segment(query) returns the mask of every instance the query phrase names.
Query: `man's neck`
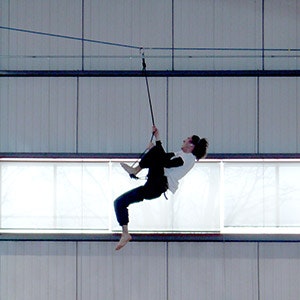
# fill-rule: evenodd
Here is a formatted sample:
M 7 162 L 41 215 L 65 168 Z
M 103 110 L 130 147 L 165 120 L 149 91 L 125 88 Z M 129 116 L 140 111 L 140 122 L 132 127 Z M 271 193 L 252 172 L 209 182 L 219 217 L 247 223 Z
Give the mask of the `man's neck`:
M 184 147 L 182 147 L 181 150 L 185 153 L 191 153 L 192 152 L 191 149 Z

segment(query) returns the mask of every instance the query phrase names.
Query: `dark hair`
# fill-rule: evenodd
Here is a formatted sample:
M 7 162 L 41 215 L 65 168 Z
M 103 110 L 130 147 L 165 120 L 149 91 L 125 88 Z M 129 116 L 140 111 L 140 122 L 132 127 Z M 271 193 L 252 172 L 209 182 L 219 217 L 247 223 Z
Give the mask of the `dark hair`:
M 192 141 L 191 141 L 194 146 L 195 146 L 192 152 L 192 153 L 196 158 L 198 160 L 202 158 L 205 158 L 207 154 L 208 144 L 208 142 L 206 138 L 201 138 L 198 136 L 197 135 L 193 135 L 192 137 Z

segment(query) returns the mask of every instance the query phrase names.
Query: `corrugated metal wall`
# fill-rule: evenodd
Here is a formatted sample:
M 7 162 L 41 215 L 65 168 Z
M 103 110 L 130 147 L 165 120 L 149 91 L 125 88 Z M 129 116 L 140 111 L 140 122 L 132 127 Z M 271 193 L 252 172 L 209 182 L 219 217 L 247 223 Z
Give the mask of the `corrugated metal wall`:
M 244 69 L 259 69 L 261 65 L 261 51 L 243 50 L 231 50 L 228 48 L 262 48 L 262 1 L 238 1 L 234 0 L 218 1 L 186 1 L 174 0 L 174 39 L 175 47 L 215 48 L 215 50 L 191 51 L 175 51 L 175 56 L 175 69 Z M 247 56 L 247 59 L 240 57 L 242 55 Z
M 0 123 L 0 152 L 32 152 L 109 153 L 139 153 L 143 151 L 151 136 L 150 128 L 152 124 L 145 83 L 143 78 L 100 78 L 16 78 L 0 78 Z M 210 153 L 299 153 L 299 100 L 300 82 L 298 78 L 233 78 L 149 78 L 155 122 L 160 129 L 162 138 L 168 149 L 177 149 L 185 137 L 194 132 L 210 140 Z
M 1 241 L 0 246 L 0 300 L 10 299 L 35 300 L 45 299 L 66 300 L 118 299 L 131 300 L 144 299 L 175 300 L 179 299 L 202 300 L 238 300 L 242 299 L 251 300 L 292 300 L 297 299 L 300 291 L 299 279 L 300 243 L 268 243 L 262 242 L 230 243 L 164 242 L 130 243 L 120 252 L 115 252 L 114 248 L 115 244 L 111 242 L 11 242 Z
M 76 152 L 76 146 L 77 103 L 77 96 L 76 79 L 72 78 L 42 78 L 35 77 L 33 78 L 0 78 L 0 106 L 1 132 L 0 136 L 1 146 L 1 152 Z
M 147 92 L 144 78 L 104 78 L 80 78 L 79 89 L 78 136 L 79 152 L 95 152 L 110 153 L 143 152 L 151 136 L 151 116 L 147 96 Z M 165 139 L 166 95 L 166 78 L 152 78 L 151 82 L 153 102 L 153 106 L 155 106 L 155 120 L 160 126 L 163 138 Z
M 169 115 L 170 141 L 170 148 L 173 149 L 181 142 L 180 137 L 189 136 L 189 132 L 198 132 L 200 136 L 208 137 L 210 144 L 210 151 L 217 152 L 256 153 L 257 109 L 256 78 L 237 78 L 174 78 L 170 79 Z
M 70 299 L 76 299 L 76 250 L 75 243 L 69 242 L 20 242 L 0 242 L 0 299 L 21 299 L 26 300 L 43 299 L 47 300 Z
M 131 46 L 144 47 L 171 47 L 172 43 L 172 1 L 148 1 L 128 0 L 122 1 L 116 0 L 104 1 L 84 0 L 84 38 L 90 39 L 118 43 Z M 141 64 L 138 49 L 127 47 L 113 47 L 109 45 L 84 42 L 85 70 L 126 69 L 141 69 Z M 171 50 L 167 51 L 157 51 L 148 51 L 149 56 L 154 54 L 156 59 L 149 58 L 148 62 L 152 69 L 170 69 L 171 63 Z M 161 57 L 162 55 L 167 57 Z
M 128 47 L 119 48 L 97 43 L 97 40 L 147 47 L 170 47 L 166 50 L 146 50 L 148 68 L 166 70 L 299 69 L 299 59 L 292 50 L 299 47 L 299 0 L 202 1 L 190 0 L 139 1 L 135 0 L 118 1 L 78 0 L 29 1 L 5 0 L 0 2 L 0 25 L 58 35 L 54 36 L 4 30 L 0 30 L 0 70 L 141 70 L 139 49 Z M 299 294 L 300 246 L 296 243 L 133 243 L 119 253 L 115 253 L 113 243 L 65 242 L 0 242 L 0 299 L 56 299 L 164 299 L 289 300 L 297 299 Z M 145 86 L 142 78 L 28 78 L 0 77 L 0 152 L 103 152 L 141 152 L 149 139 L 151 122 Z M 182 138 L 194 131 L 210 140 L 210 152 L 257 153 L 299 153 L 299 78 L 149 78 L 156 121 L 169 150 L 181 144 Z M 252 48 L 248 51 L 225 50 L 180 51 L 173 47 Z M 279 52 L 269 48 L 291 49 Z
M 152 1 L 142 2 L 133 0 L 119 1 L 72 0 L 54 1 L 27 1 L 1 0 L 1 25 L 55 35 L 53 36 L 1 29 L 0 66 L 1 70 L 113 70 L 117 69 L 141 70 L 141 60 L 137 46 L 165 48 L 145 50 L 148 69 L 186 69 L 234 70 L 239 69 L 296 69 L 299 65 L 299 57 L 290 55 L 293 51 L 277 52 L 267 50 L 273 48 L 295 49 L 300 45 L 298 34 L 300 24 L 297 14 L 299 10 L 299 0 L 290 0 L 286 2 L 265 0 L 241 2 L 235 0 L 225 1 Z M 142 78 L 10 78 L 0 77 L 0 113 L 1 117 L 0 140 L 0 152 L 66 152 L 137 153 L 142 152 L 149 139 L 151 122 L 145 83 Z M 180 145 L 183 138 L 193 132 L 206 137 L 210 140 L 210 153 L 299 153 L 299 133 L 298 106 L 299 80 L 295 78 L 258 78 L 254 77 L 236 78 L 162 78 L 149 78 L 156 123 L 168 148 L 172 150 Z M 179 47 L 213 48 L 205 51 L 175 50 Z M 122 46 L 96 43 L 104 41 L 122 44 Z
M 275 79 L 263 78 L 260 81 L 260 92 L 259 107 L 260 111 L 259 116 L 259 144 L 261 152 L 289 152 L 287 153 L 299 152 L 299 92 L 300 82 L 299 78 L 279 78 Z
M 299 35 L 300 23 L 299 19 L 300 5 L 299 0 L 288 0 L 284 1 L 278 0 L 264 0 L 264 46 L 269 49 L 278 48 L 299 49 L 300 44 Z M 288 55 L 291 51 L 279 53 L 279 55 L 274 51 L 268 51 L 267 56 L 264 61 L 264 67 L 267 69 L 299 69 L 299 63 L 300 61 L 298 55 L 295 57 L 289 59 Z
M 1 69 L 9 69 L 16 70 L 33 69 L 37 70 L 46 69 L 81 69 L 81 43 L 75 40 L 58 38 L 48 36 L 29 33 L 12 31 L 7 32 L 1 31 L 3 38 L 1 43 L 5 45 L 2 54 L 11 56 L 1 60 Z M 81 38 L 82 27 L 81 6 L 81 0 L 65 0 L 43 1 L 37 0 L 22 2 L 21 1 L 1 1 L 1 12 L 4 17 L 1 21 L 1 25 L 33 31 L 77 37 Z
M 128 0 L 124 1 L 93 0 L 27 1 L 6 0 L 0 2 L 1 26 L 51 34 L 43 35 L 26 32 L 1 30 L 1 68 L 15 70 L 27 69 L 62 70 L 66 69 L 105 70 L 140 69 L 139 47 L 148 47 L 147 53 L 152 69 L 207 69 L 211 70 L 218 69 L 224 70 L 237 69 L 292 69 L 299 68 L 299 56 L 292 50 L 299 48 L 299 4 L 298 0 L 253 0 L 241 2 L 236 0 L 218 1 L 199 1 L 191 0 L 183 2 L 179 0 L 147 1 Z M 192 47 L 198 50 L 188 49 Z

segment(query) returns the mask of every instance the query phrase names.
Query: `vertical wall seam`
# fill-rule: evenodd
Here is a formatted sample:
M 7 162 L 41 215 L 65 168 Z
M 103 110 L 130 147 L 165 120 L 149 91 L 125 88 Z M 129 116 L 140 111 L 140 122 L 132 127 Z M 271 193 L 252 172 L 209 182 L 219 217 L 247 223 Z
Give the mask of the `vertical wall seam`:
M 48 94 L 47 113 L 48 120 L 47 124 L 48 128 L 51 128 L 51 120 L 52 122 L 51 113 L 51 88 L 52 78 L 48 78 Z M 47 139 L 47 147 L 49 150 L 51 143 L 51 136 L 48 132 Z
M 296 151 L 298 154 L 299 150 L 299 142 L 297 136 L 298 138 L 299 126 L 298 109 L 299 109 L 298 100 L 299 102 L 298 97 L 298 81 L 300 84 L 300 80 L 299 82 L 297 77 L 295 78 L 296 82 L 296 135 L 295 139 L 296 141 Z
M 260 253 L 259 253 L 260 251 L 259 242 L 257 242 L 257 299 L 260 300 Z
M 82 38 L 81 45 L 82 51 L 81 55 L 82 71 L 84 71 L 84 0 L 82 0 L 81 15 L 82 13 L 81 19 L 82 17 L 81 22 L 81 26 L 82 34 L 81 32 Z
M 166 300 L 169 300 L 169 242 L 166 242 L 166 284 L 165 282 L 166 286 Z
M 260 114 L 260 79 L 261 78 L 257 77 L 256 90 L 257 90 L 256 99 L 256 109 L 257 113 L 256 118 L 256 128 L 257 126 L 256 133 L 256 151 L 258 155 L 260 152 L 260 118 L 259 120 Z
M 78 147 L 79 141 L 78 143 L 79 136 L 79 132 L 78 134 L 79 128 L 79 78 L 77 75 L 77 79 L 76 83 L 77 87 L 76 96 L 76 109 L 75 132 L 75 153 L 78 153 Z
M 168 152 L 169 147 L 169 77 L 166 77 L 166 118 L 165 122 L 166 128 L 166 148 Z
M 172 20 L 172 70 L 174 70 L 174 49 L 175 45 L 174 38 L 174 0 L 172 0 L 172 18 L 171 16 Z
M 8 1 L 8 22 L 7 26 L 10 27 L 11 27 L 11 3 L 12 2 Z M 7 40 L 8 44 L 7 48 L 8 50 L 8 54 L 10 57 L 10 50 L 11 46 L 10 48 L 11 42 L 10 43 L 11 35 L 10 33 L 7 34 L 8 36 Z M 8 58 L 8 69 L 10 69 L 10 58 Z
M 262 0 L 262 70 L 264 70 L 265 56 L 265 42 L 264 38 L 265 32 L 265 22 L 264 24 L 265 18 L 265 4 L 264 0 Z
M 76 257 L 75 262 L 75 277 L 76 275 L 75 283 L 76 287 L 75 288 L 75 299 L 78 300 L 79 300 L 78 289 L 79 280 L 78 275 L 79 277 L 78 266 L 78 241 L 76 241 L 75 244 L 75 253 Z
M 223 290 L 225 295 L 225 299 L 227 298 L 226 281 L 226 258 L 225 249 L 226 245 L 225 240 L 223 237 L 222 246 L 222 260 L 223 260 L 221 264 L 222 264 L 223 270 L 223 289 L 225 290 Z

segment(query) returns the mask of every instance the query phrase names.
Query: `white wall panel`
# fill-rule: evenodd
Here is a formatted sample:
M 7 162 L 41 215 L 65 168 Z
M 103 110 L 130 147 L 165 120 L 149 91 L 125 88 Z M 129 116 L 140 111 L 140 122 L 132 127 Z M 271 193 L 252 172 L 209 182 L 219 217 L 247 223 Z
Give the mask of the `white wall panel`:
M 266 300 L 270 299 L 275 300 L 290 300 L 297 299 L 300 292 L 300 243 L 278 243 L 275 245 L 271 243 L 261 243 L 259 249 L 259 261 L 260 283 L 260 300 Z
M 8 52 L 11 57 L 9 60 L 9 68 L 14 70 L 31 69 L 77 69 L 81 68 L 81 52 L 82 46 L 80 41 L 22 32 L 10 31 L 8 40 L 9 42 L 9 48 Z M 10 0 L 7 12 L 9 18 L 8 22 L 2 26 L 6 26 L 26 30 L 81 38 L 81 0 L 64 0 L 44 1 L 36 0 L 26 1 Z M 4 30 L 1 30 L 2 35 Z
M 76 125 L 76 79 L 68 78 L 61 79 L 59 78 L 1 78 L 0 83 L 0 106 L 1 126 L 0 130 L 1 152 L 75 152 Z
M 75 243 L 69 242 L 9 242 L 1 241 L 0 246 L 0 299 L 9 299 L 38 300 L 42 299 L 49 300 L 55 300 L 76 299 L 76 250 Z
M 300 29 L 300 21 L 299 17 L 300 11 L 300 4 L 298 0 L 287 0 L 283 1 L 279 0 L 265 0 L 264 9 L 265 13 L 264 14 L 264 44 L 265 48 L 274 49 L 274 48 L 285 49 L 300 49 L 300 37 L 299 33 Z M 286 50 L 278 52 L 272 51 L 266 51 L 264 55 L 268 56 L 265 59 L 265 69 L 299 69 L 300 65 L 299 52 Z
M 261 153 L 269 152 L 274 153 L 293 153 L 299 151 L 299 105 L 298 103 L 300 82 L 298 78 L 260 78 L 259 99 L 259 149 Z
M 135 153 L 142 153 L 150 141 L 152 122 L 145 81 L 145 78 L 109 78 L 97 77 L 99 78 L 80 79 L 79 94 L 79 138 L 78 142 L 79 146 L 79 152 L 122 153 L 128 152 Z M 166 121 L 166 94 L 165 90 L 166 84 L 166 78 L 149 78 L 149 83 L 155 121 L 161 132 L 161 136 L 165 141 Z
M 196 0 L 182 1 L 178 0 L 174 2 L 174 41 L 175 47 L 214 48 L 261 48 L 262 35 L 261 16 L 261 0 L 241 1 L 234 0 L 226 1 L 194 1 Z M 176 51 L 174 55 L 183 56 L 175 58 L 175 69 L 257 69 L 261 67 L 261 51 L 237 51 L 215 50 L 189 51 Z
M 78 279 L 78 300 L 83 300 L 106 299 L 113 300 L 122 299 L 126 300 L 141 299 L 149 300 L 158 299 L 166 299 L 167 288 L 166 285 L 166 274 L 167 270 L 166 263 L 166 243 L 136 243 L 132 242 L 120 252 L 115 251 L 116 243 L 104 243 L 88 242 L 79 244 L 78 255 L 78 271 L 80 275 Z
M 140 47 L 172 47 L 172 1 L 167 0 L 159 1 L 150 1 L 128 0 L 123 1 L 113 0 L 106 0 L 102 1 L 92 0 L 86 0 L 85 3 L 84 27 L 86 39 L 90 39 L 103 41 Z M 141 60 L 139 54 L 139 48 L 135 49 L 117 46 L 107 45 L 85 42 L 84 53 L 86 57 L 85 62 L 85 69 L 141 69 Z M 147 58 L 147 69 L 170 69 L 171 63 L 171 51 L 147 50 L 145 54 Z M 155 59 L 149 58 L 154 55 Z M 167 57 L 160 57 L 165 54 Z
M 256 78 L 170 78 L 169 96 L 169 144 L 171 150 L 181 144 L 182 139 L 193 134 L 197 134 L 203 137 L 207 137 L 210 143 L 209 152 L 218 152 L 251 153 L 255 152 L 256 142 Z

